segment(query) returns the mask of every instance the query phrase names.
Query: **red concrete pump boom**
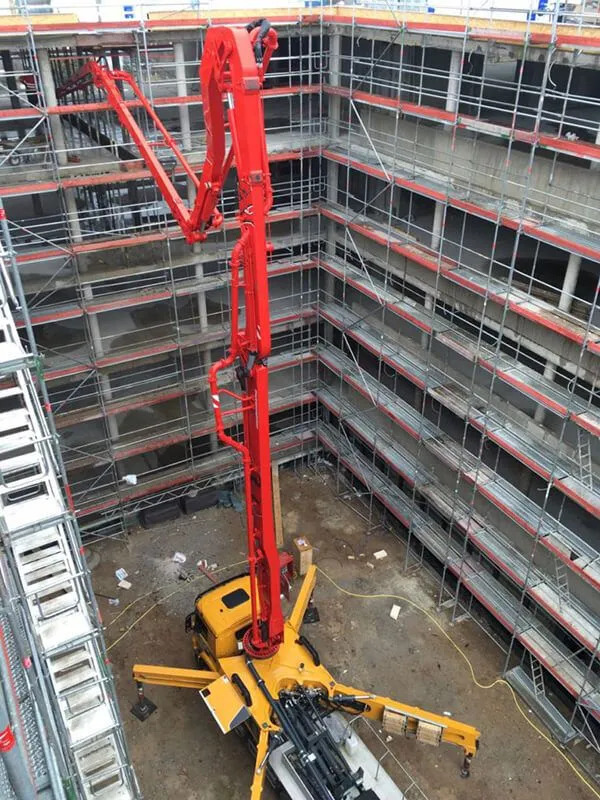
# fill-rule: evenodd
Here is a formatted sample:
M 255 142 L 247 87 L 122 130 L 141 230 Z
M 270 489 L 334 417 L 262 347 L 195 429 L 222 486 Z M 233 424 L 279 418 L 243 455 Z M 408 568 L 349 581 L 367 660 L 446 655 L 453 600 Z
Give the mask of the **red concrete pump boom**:
M 93 82 L 106 93 L 107 99 L 140 151 L 163 196 L 189 243 L 203 241 L 211 228 L 219 227 L 223 217 L 215 208 L 230 167 L 235 163 L 238 184 L 240 236 L 231 255 L 231 340 L 228 354 L 210 368 L 209 382 L 219 439 L 241 453 L 244 471 L 252 614 L 252 623 L 243 640 L 246 651 L 253 657 L 265 658 L 275 654 L 283 638 L 284 621 L 280 601 L 280 562 L 276 545 L 273 519 L 269 428 L 268 361 L 271 345 L 267 263 L 267 255 L 272 248 L 266 237 L 266 223 L 272 200 L 261 91 L 270 57 L 277 46 L 277 34 L 266 20 L 259 20 L 243 28 L 211 27 L 207 32 L 200 69 L 207 152 L 201 175 L 197 175 L 129 73 L 111 69 L 98 61 L 89 62 L 57 92 L 61 97 Z M 154 152 L 157 143 L 148 141 L 128 107 L 118 83 L 128 84 L 162 136 L 159 146 L 168 146 L 197 190 L 194 206 L 189 210 Z M 241 388 L 239 393 L 218 387 L 218 372 L 234 365 Z M 244 441 L 240 442 L 226 433 L 225 418 L 242 412 Z M 222 394 L 234 399 L 235 407 L 223 411 L 221 405 Z M 245 297 L 245 319 L 242 327 L 239 315 L 240 291 Z M 230 150 L 226 146 L 226 127 L 231 137 Z
M 215 208 L 230 167 L 235 163 L 238 184 L 240 237 L 231 253 L 231 340 L 227 354 L 209 369 L 209 383 L 219 439 L 240 454 L 244 469 L 249 575 L 231 578 L 195 598 L 194 610 L 186 619 L 199 669 L 187 669 L 138 664 L 132 667 L 139 697 L 131 712 L 144 721 L 157 707 L 145 697 L 143 683 L 197 688 L 223 733 L 235 729 L 248 739 L 257 756 L 250 792 L 252 800 L 260 800 L 266 776 L 293 797 L 379 797 L 373 789 L 381 787 L 388 796 L 401 796 L 389 776 L 357 736 L 350 763 L 343 754 L 345 735 L 339 740 L 324 722 L 334 711 L 368 717 L 387 731 L 433 744 L 448 742 L 463 748 L 462 776 L 467 776 L 479 742 L 479 731 L 458 721 L 337 682 L 322 663 L 316 650 L 301 632 L 316 584 L 316 566 L 310 566 L 288 619 L 284 622 L 280 599 L 282 575 L 273 522 L 269 426 L 268 359 L 271 347 L 267 257 L 273 246 L 267 241 L 267 216 L 273 200 L 266 146 L 262 93 L 265 71 L 277 43 L 277 35 L 266 20 L 259 20 L 245 28 L 213 27 L 207 31 L 200 70 L 207 145 L 206 159 L 199 178 L 129 74 L 92 60 L 60 90 L 60 97 L 92 82 L 106 93 L 111 106 L 137 146 L 189 244 L 202 241 L 223 219 Z M 156 144 L 169 147 L 197 191 L 192 209 L 186 206 L 154 151 Z M 131 101 L 125 101 L 120 87 L 128 85 L 163 139 L 150 143 L 130 111 Z M 219 372 L 233 367 L 241 388 L 236 391 L 219 387 Z M 242 415 L 243 435 L 241 442 L 226 430 L 226 422 Z M 240 318 L 240 297 L 244 297 L 244 322 Z M 237 636 L 244 630 L 242 654 Z M 227 151 L 226 130 L 232 140 Z

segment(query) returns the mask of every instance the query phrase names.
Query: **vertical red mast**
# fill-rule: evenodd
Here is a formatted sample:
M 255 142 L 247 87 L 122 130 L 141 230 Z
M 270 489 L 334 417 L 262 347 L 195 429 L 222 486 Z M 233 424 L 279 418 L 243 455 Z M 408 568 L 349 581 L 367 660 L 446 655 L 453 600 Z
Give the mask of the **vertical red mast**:
M 201 69 L 207 135 L 211 136 L 212 118 L 217 99 L 225 92 L 229 101 L 228 118 L 238 179 L 240 238 L 234 247 L 231 259 L 231 342 L 228 355 L 211 368 L 209 378 L 219 439 L 242 454 L 244 471 L 248 546 L 253 624 L 244 637 L 245 650 L 253 657 L 265 658 L 275 654 L 282 639 L 284 622 L 280 599 L 279 557 L 276 546 L 273 518 L 269 426 L 268 359 L 271 346 L 267 261 L 266 216 L 273 202 L 267 153 L 261 90 L 266 66 L 272 52 L 277 46 L 276 32 L 263 21 L 250 32 L 228 29 L 209 29 Z M 223 418 L 234 411 L 222 412 L 220 400 L 222 393 L 235 399 L 243 415 L 243 443 L 236 441 L 225 432 Z M 241 389 L 239 394 L 218 388 L 217 372 L 235 364 Z M 239 319 L 239 290 L 245 294 L 245 322 L 242 330 Z M 209 138 L 209 152 L 215 146 Z M 221 69 L 215 70 L 215 64 L 223 64 Z

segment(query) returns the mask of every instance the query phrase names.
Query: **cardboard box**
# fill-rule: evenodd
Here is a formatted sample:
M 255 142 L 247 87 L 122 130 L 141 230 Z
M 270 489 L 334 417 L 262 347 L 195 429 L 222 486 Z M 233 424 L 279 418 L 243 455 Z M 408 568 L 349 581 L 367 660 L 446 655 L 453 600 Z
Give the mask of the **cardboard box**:
M 305 575 L 312 564 L 313 548 L 305 537 L 298 537 L 293 540 L 296 552 L 295 553 L 295 564 L 297 573 L 301 576 Z

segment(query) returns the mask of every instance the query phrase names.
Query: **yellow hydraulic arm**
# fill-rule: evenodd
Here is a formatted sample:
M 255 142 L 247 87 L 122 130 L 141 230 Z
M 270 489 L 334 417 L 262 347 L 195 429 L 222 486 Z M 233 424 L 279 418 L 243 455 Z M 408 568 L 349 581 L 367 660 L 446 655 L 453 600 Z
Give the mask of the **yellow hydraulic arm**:
M 471 760 L 478 748 L 480 733 L 476 728 L 448 717 L 435 714 L 417 707 L 404 704 L 390 698 L 372 694 L 337 683 L 335 687 L 336 694 L 333 698 L 343 706 L 344 698 L 364 704 L 365 708 L 360 715 L 380 722 L 387 733 L 414 737 L 419 741 L 432 745 L 438 745 L 443 742 L 459 746 L 463 749 L 464 759 L 462 774 L 468 775 Z
M 414 706 L 404 704 L 390 698 L 377 695 L 335 682 L 334 686 L 330 686 L 330 698 L 344 709 L 345 697 L 356 709 L 346 706 L 347 711 L 378 721 L 388 733 L 413 737 L 422 742 L 433 745 L 438 745 L 443 742 L 462 747 L 464 754 L 464 760 L 461 773 L 465 776 L 469 774 L 470 763 L 478 748 L 480 732 L 474 727 L 445 716 L 435 714 Z M 305 612 L 311 600 L 316 583 L 317 567 L 312 564 L 307 573 L 293 609 L 288 619 L 288 624 L 299 634 Z M 363 705 L 363 710 L 357 711 Z
M 375 720 L 390 734 L 408 737 L 435 746 L 446 743 L 461 747 L 464 756 L 461 773 L 465 778 L 469 773 L 470 763 L 478 748 L 480 732 L 472 726 L 392 699 L 337 682 L 320 661 L 313 647 L 300 633 L 305 613 L 310 604 L 316 582 L 317 568 L 311 565 L 304 580 L 292 611 L 287 620 L 285 641 L 277 654 L 269 660 L 250 662 L 242 655 L 213 660 L 216 670 L 183 669 L 146 665 L 135 665 L 132 672 L 138 687 L 139 706 L 151 713 L 151 702 L 144 697 L 143 684 L 147 683 L 197 689 L 202 692 L 209 687 L 213 704 L 213 715 L 222 721 L 225 731 L 230 721 L 235 718 L 239 706 L 245 704 L 255 721 L 260 734 L 257 744 L 257 757 L 251 795 L 253 800 L 261 794 L 270 735 L 280 730 L 277 718 L 258 686 L 257 679 L 265 685 L 273 697 L 277 697 L 281 689 L 288 689 L 294 685 L 310 687 L 320 692 L 331 706 L 345 712 Z M 249 694 L 244 699 L 238 691 L 241 684 Z
M 141 664 L 135 664 L 132 670 L 133 677 L 136 682 L 201 690 L 220 677 L 220 673 L 207 670 L 191 669 Z

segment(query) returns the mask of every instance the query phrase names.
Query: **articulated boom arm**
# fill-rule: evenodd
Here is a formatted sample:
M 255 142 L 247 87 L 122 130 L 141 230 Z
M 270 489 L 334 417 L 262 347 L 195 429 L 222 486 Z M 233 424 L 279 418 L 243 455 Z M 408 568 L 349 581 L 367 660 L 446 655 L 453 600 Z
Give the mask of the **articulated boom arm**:
M 202 173 L 198 176 L 131 75 L 123 70 L 112 70 L 100 60 L 89 61 L 56 92 L 59 99 L 91 84 L 103 90 L 110 105 L 142 155 L 174 217 L 189 243 L 204 241 L 209 230 L 221 226 L 223 216 L 215 209 L 234 157 L 237 169 L 260 169 L 264 176 L 264 204 L 267 210 L 271 203 L 271 190 L 265 142 L 264 124 L 258 132 L 258 124 L 262 123 L 262 103 L 259 118 L 252 117 L 260 100 L 258 96 L 272 53 L 277 48 L 277 35 L 266 20 L 259 20 L 245 29 L 210 28 L 207 34 L 200 72 L 206 132 L 207 151 Z M 157 146 L 167 146 L 195 188 L 196 194 L 193 208 L 187 207 L 155 152 Z M 131 106 L 143 108 L 162 138 L 157 141 L 149 141 L 130 110 Z M 243 142 L 236 141 L 236 131 L 241 129 L 243 137 L 251 126 L 259 137 L 256 143 L 262 151 L 260 160 L 251 158 L 251 149 Z M 126 101 L 122 93 L 121 84 L 128 84 L 137 100 Z M 229 126 L 232 141 L 230 149 L 226 153 L 226 130 Z M 223 100 L 225 94 L 230 102 L 226 121 Z
M 255 657 L 267 657 L 276 651 L 283 637 L 284 622 L 280 600 L 280 575 L 273 520 L 269 428 L 268 365 L 271 343 L 268 289 L 267 254 L 273 247 L 266 240 L 266 218 L 273 202 L 267 151 L 261 90 L 272 53 L 277 47 L 277 34 L 266 20 L 259 20 L 243 28 L 213 27 L 207 31 L 200 70 L 207 151 L 201 175 L 197 175 L 129 73 L 110 69 L 98 61 L 90 61 L 57 92 L 60 98 L 91 83 L 103 90 L 120 121 L 132 137 L 189 244 L 205 240 L 209 230 L 222 224 L 222 215 L 215 209 L 230 167 L 234 161 L 238 179 L 240 237 L 231 255 L 231 341 L 228 354 L 210 369 L 209 380 L 219 439 L 241 453 L 244 469 L 252 615 L 252 624 L 244 640 L 245 649 Z M 157 146 L 168 146 L 197 191 L 192 209 L 187 208 L 153 149 Z M 143 107 L 163 139 L 150 143 L 130 111 L 130 105 Z M 218 372 L 234 365 L 241 388 L 239 393 L 218 388 Z M 243 414 L 243 443 L 226 434 L 224 418 Z M 125 101 L 119 84 L 129 84 L 137 100 Z M 239 321 L 240 291 L 245 297 L 245 319 L 243 327 Z M 236 407 L 222 410 L 221 394 L 233 398 Z M 225 139 L 228 128 L 231 141 L 229 150 Z

